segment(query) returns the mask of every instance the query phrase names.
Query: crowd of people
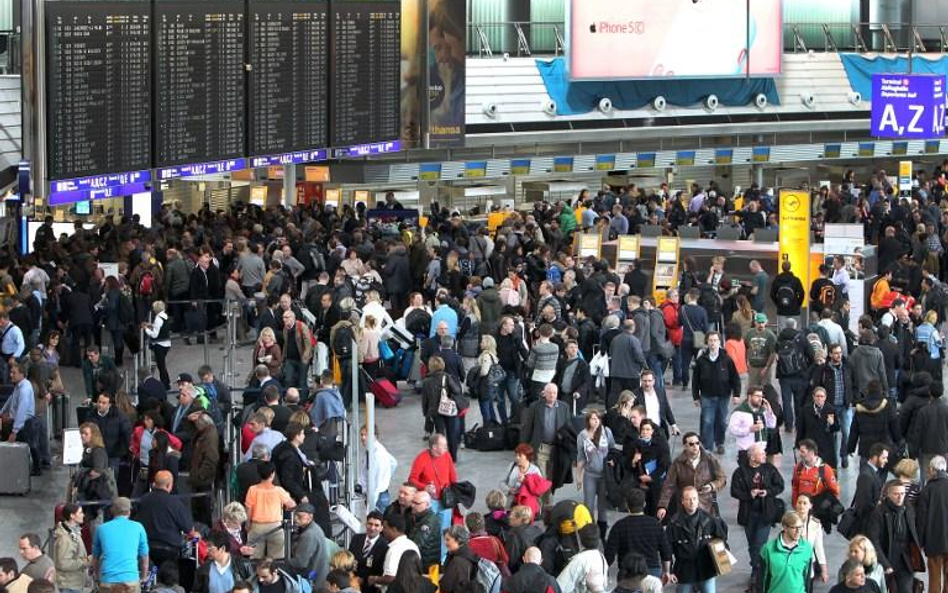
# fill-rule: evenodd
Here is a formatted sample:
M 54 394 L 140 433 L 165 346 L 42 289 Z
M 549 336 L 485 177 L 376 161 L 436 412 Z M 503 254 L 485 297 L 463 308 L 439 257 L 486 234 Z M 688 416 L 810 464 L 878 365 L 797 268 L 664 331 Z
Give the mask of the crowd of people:
M 758 186 L 733 199 L 715 185 L 677 193 L 623 188 L 510 214 L 495 231 L 432 203 L 425 229 L 410 222 L 369 224 L 363 209 L 234 207 L 227 212 L 184 213 L 165 205 L 149 229 L 130 216 L 56 238 L 47 219 L 28 256 L 0 259 L 0 374 L 13 390 L 0 411 L 3 439 L 29 444 L 34 475 L 50 465 L 48 410 L 65 391 L 59 368 L 82 368 L 81 436 L 84 452 L 45 555 L 33 533 L 20 539 L 25 568 L 0 558 L 0 586 L 7 591 L 85 590 L 91 574 L 101 591 L 177 590 L 208 592 L 409 591 L 605 592 L 616 565 L 615 591 L 711 591 L 733 563 L 728 547 L 738 546 L 720 514 L 719 497 L 734 498 L 752 569 L 746 590 L 773 593 L 810 591 L 816 581 L 836 583 L 833 593 L 908 593 L 926 567 L 931 592 L 948 589 L 948 472 L 948 404 L 942 400 L 948 216 L 938 206 L 944 197 L 947 163 L 901 198 L 881 170 L 860 187 L 849 173 L 839 186 L 814 192 L 814 223 L 862 222 L 880 265 L 864 315 L 851 324 L 850 284 L 863 273 L 861 256 L 831 258 L 807 287 L 786 260 L 772 277 L 757 260 L 737 271 L 723 258 L 683 258 L 679 283 L 657 301 L 643 265 L 574 256 L 572 234 L 600 231 L 607 240 L 656 223 L 670 232 L 689 224 L 711 234 L 729 216 L 738 219 L 746 236 L 775 224 L 779 200 Z M 420 394 L 418 431 L 429 443 L 412 462 L 406 482 L 394 482 L 399 462 L 384 445 L 384 426 L 353 473 L 371 511 L 346 550 L 336 544 L 329 509 L 345 453 L 341 438 L 353 397 L 388 379 Z M 239 310 L 238 333 L 252 351 L 253 366 L 245 384 L 227 385 L 207 365 L 171 375 L 167 360 L 174 341 L 215 340 L 231 308 Z M 471 484 L 458 477 L 461 449 L 511 449 L 513 458 L 494 484 Z M 850 540 L 848 558 L 827 558 L 823 537 L 835 529 Z M 679 426 L 676 415 L 689 395 L 701 414 L 698 426 Z M 854 492 L 842 493 L 837 475 L 853 462 L 860 464 Z M 151 348 L 155 368 L 128 369 L 131 355 Z M 738 467 L 729 477 L 722 468 L 725 443 L 733 443 Z M 576 484 L 583 502 L 557 495 L 565 484 Z M 236 468 L 226 462 L 231 447 L 241 447 Z M 226 489 L 232 502 L 217 509 L 217 492 Z M 488 511 L 472 511 L 479 487 Z M 353 363 L 363 369 L 355 386 L 348 371 Z M 391 194 L 379 208 L 402 209 Z M 231 421 L 240 439 L 224 442 Z M 467 416 L 479 407 L 480 428 Z

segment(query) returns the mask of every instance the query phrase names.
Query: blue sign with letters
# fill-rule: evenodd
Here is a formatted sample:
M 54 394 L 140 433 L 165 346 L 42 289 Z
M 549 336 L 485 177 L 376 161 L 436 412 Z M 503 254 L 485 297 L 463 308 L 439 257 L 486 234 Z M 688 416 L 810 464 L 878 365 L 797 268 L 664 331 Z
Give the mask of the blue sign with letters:
M 84 189 L 51 193 L 49 197 L 49 205 L 52 206 L 68 204 L 90 200 L 113 198 L 150 191 L 145 183 L 130 183 L 123 185 L 109 186 L 92 189 Z
M 151 172 L 146 170 L 100 175 L 60 180 L 51 181 L 51 194 L 80 190 L 90 190 L 139 183 L 145 183 L 151 180 Z
M 165 181 L 175 178 L 226 173 L 241 170 L 247 168 L 247 159 L 243 158 L 237 158 L 220 161 L 174 166 L 163 168 L 158 170 L 158 181 Z
M 333 154 L 334 158 L 358 157 L 395 152 L 400 151 L 401 147 L 400 140 L 391 141 L 360 145 L 343 148 L 334 149 Z
M 924 139 L 942 137 L 945 133 L 945 75 L 903 74 L 873 74 L 872 90 L 871 135 L 881 138 Z
M 317 150 L 307 150 L 275 155 L 251 157 L 251 168 L 260 168 L 272 166 L 302 164 L 317 161 L 322 161 L 326 160 L 327 152 L 324 148 Z

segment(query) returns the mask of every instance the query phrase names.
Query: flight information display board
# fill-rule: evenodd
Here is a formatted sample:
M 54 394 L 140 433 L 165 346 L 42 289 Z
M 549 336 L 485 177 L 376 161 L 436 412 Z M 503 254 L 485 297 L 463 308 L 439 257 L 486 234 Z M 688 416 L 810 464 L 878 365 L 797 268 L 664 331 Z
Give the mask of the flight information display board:
M 400 1 L 337 0 L 332 3 L 330 78 L 330 144 L 335 148 L 397 139 L 399 135 L 400 105 Z
M 246 138 L 245 7 L 241 0 L 163 0 L 155 3 L 156 59 L 156 163 L 157 167 L 231 159 L 246 156 Z
M 250 122 L 250 156 L 284 154 L 296 151 L 326 147 L 328 138 L 327 97 L 328 65 L 328 3 L 319 1 L 251 0 L 249 4 L 250 73 L 249 82 Z
M 150 58 L 151 29 L 150 4 L 146 1 L 73 1 L 59 0 L 46 3 L 47 71 L 47 157 L 49 178 L 54 180 L 147 169 L 151 166 L 151 106 L 152 74 Z

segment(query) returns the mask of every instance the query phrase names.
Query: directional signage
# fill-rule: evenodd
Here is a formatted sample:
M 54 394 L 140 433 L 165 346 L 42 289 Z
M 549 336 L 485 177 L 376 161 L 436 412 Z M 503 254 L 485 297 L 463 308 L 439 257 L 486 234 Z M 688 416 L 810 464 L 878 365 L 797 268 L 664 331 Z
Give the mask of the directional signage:
M 945 80 L 945 75 L 913 74 L 873 74 L 872 92 L 871 135 L 881 138 L 924 139 L 943 137 L 945 132 Z

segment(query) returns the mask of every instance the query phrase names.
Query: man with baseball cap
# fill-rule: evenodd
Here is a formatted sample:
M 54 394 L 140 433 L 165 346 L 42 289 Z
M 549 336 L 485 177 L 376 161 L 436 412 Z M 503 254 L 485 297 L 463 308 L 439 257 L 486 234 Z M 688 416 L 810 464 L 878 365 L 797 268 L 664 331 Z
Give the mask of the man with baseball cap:
M 315 509 L 311 503 L 304 503 L 297 506 L 294 511 L 296 528 L 292 538 L 292 555 L 287 564 L 298 574 L 312 581 L 313 589 L 317 591 L 322 590 L 329 570 L 329 556 L 324 532 L 314 520 Z

